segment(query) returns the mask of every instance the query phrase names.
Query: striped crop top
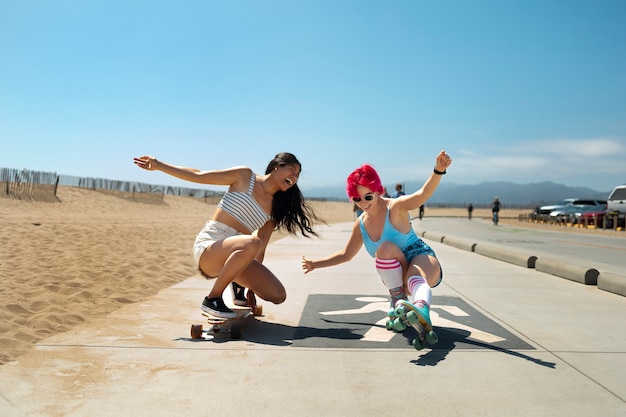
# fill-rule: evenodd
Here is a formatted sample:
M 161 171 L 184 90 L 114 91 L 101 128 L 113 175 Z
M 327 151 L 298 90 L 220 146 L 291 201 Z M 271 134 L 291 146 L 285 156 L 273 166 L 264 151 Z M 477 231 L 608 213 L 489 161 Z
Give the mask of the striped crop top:
M 255 173 L 252 171 L 248 192 L 226 192 L 217 206 L 231 216 L 251 232 L 259 229 L 268 222 L 271 218 L 262 208 L 252 195 L 255 182 Z

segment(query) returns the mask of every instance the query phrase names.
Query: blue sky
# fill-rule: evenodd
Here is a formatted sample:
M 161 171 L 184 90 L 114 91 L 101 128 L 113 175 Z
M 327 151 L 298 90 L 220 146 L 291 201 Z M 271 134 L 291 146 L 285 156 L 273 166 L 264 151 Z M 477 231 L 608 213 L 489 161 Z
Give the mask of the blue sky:
M 443 148 L 455 159 L 445 181 L 468 184 L 504 179 L 521 184 L 544 181 L 608 191 L 626 179 L 626 1 L 593 0 L 444 0 L 440 1 L 324 0 L 263 1 L 161 0 L 0 0 L 0 167 L 48 171 L 63 174 L 171 185 L 190 185 L 160 173 L 145 172 L 132 165 L 133 156 L 149 154 L 172 163 L 210 170 L 244 164 L 261 173 L 277 151 L 292 151 L 303 163 L 302 189 L 343 183 L 349 172 L 366 161 L 377 168 L 385 184 L 424 179 L 430 174 L 436 154 Z

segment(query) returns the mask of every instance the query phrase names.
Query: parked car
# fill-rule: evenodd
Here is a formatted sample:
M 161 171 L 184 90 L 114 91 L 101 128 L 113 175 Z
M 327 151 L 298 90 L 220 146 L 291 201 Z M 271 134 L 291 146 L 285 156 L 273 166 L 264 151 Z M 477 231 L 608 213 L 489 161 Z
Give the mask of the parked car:
M 553 217 L 561 215 L 570 215 L 584 212 L 594 210 L 602 210 L 607 208 L 607 201 L 602 200 L 584 199 L 575 199 L 564 206 L 560 208 L 553 210 L 548 214 Z
M 601 206 L 593 205 L 570 205 L 561 209 L 555 210 L 550 213 L 549 217 L 560 218 L 570 223 L 576 224 L 580 216 L 585 213 L 589 212 L 598 211 Z M 601 208 L 605 210 L 605 206 Z
M 545 214 L 545 215 L 549 214 L 553 211 L 559 209 L 561 209 L 570 203 L 576 200 L 578 200 L 574 198 L 568 198 L 551 205 L 547 205 L 539 207 L 538 211 L 535 212 L 538 214 Z
M 609 196 L 607 203 L 607 208 L 609 212 L 619 212 L 623 214 L 626 213 L 626 185 L 622 185 L 614 188 L 614 189 Z
M 596 211 L 595 210 L 589 211 L 582 213 L 578 219 L 578 224 L 588 225 L 592 225 L 597 227 L 601 227 L 612 228 L 613 226 L 613 218 L 609 215 L 607 217 L 608 209 Z M 606 224 L 603 224 L 605 216 L 606 218 Z

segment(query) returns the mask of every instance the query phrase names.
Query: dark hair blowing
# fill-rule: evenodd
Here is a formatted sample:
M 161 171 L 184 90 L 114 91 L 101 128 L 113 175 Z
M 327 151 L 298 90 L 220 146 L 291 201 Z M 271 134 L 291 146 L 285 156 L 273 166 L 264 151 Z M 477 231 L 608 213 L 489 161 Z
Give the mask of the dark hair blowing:
M 275 223 L 275 229 L 285 229 L 291 234 L 295 234 L 299 230 L 302 235 L 306 237 L 310 235 L 319 236 L 312 228 L 313 221 L 319 221 L 312 208 L 306 202 L 296 182 L 289 190 L 276 192 L 273 197 L 272 210 L 272 217 Z M 301 171 L 302 166 L 294 154 L 283 152 L 277 154 L 272 161 L 270 161 L 266 169 L 265 174 L 269 174 L 278 166 L 283 167 L 287 165 L 298 165 Z

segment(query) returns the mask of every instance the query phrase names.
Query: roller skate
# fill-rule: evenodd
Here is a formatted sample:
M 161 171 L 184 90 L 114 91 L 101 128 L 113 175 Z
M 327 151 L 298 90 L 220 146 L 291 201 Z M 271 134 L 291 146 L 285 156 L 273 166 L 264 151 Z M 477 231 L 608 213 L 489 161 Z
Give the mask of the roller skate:
M 396 303 L 401 300 L 406 300 L 407 298 L 406 294 L 403 287 L 399 287 L 388 290 L 391 298 L 390 305 L 388 312 L 388 317 L 386 322 L 386 326 L 387 330 L 395 330 L 394 325 L 393 327 L 393 322 L 397 317 L 395 310 L 396 308 Z
M 425 348 L 425 341 L 434 346 L 438 341 L 438 336 L 434 331 L 431 323 L 429 311 L 430 309 L 428 305 L 420 301 L 416 302 L 416 304 L 412 304 L 406 300 L 398 300 L 394 312 L 396 318 L 392 321 L 393 328 L 397 331 L 404 331 L 408 326 L 412 326 L 418 333 L 418 337 L 413 340 L 412 345 L 418 350 Z

